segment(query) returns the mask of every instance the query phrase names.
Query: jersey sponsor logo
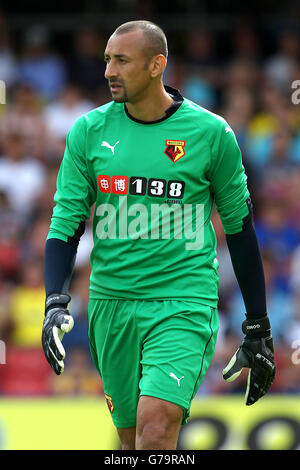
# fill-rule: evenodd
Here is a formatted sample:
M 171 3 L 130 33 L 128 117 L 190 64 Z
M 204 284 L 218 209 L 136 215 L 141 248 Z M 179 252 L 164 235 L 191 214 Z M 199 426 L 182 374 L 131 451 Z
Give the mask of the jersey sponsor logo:
M 112 397 L 104 393 L 106 399 L 107 405 L 109 409 L 110 412 L 113 413 L 114 409 L 115 408 L 113 404 Z
M 110 176 L 106 175 L 98 175 L 98 186 L 101 192 L 106 193 L 110 193 L 111 191 Z
M 127 194 L 128 192 L 128 177 L 126 176 L 112 176 L 112 182 L 111 180 L 112 188 L 112 193 L 117 194 Z
M 98 175 L 98 184 L 99 190 L 103 193 L 111 193 L 121 195 L 125 195 L 130 194 L 136 196 L 143 196 L 147 194 L 148 196 L 158 198 L 164 198 L 165 196 L 170 200 L 177 200 L 182 199 L 184 195 L 185 183 L 184 181 L 176 180 L 168 180 L 157 178 L 148 178 L 136 176 L 129 177 L 120 175 L 115 175 L 111 177 L 108 175 Z
M 185 155 L 184 147 L 185 145 L 185 141 L 179 140 L 166 140 L 166 148 L 164 152 L 174 163 L 176 162 Z

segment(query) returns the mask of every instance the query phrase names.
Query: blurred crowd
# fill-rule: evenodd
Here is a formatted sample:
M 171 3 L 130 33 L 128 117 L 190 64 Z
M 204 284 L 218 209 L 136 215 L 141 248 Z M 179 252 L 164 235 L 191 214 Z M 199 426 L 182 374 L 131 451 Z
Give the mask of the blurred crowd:
M 40 341 L 44 311 L 43 252 L 52 212 L 57 172 L 63 155 L 67 132 L 79 116 L 111 100 L 104 76 L 103 51 L 107 34 L 91 27 L 83 27 L 73 32 L 69 53 L 65 54 L 53 47 L 53 34 L 41 25 L 28 28 L 22 36 L 22 47 L 16 47 L 13 36 L 6 23 L 5 17 L 0 15 L 0 79 L 6 84 L 6 104 L 0 104 L 0 339 L 6 344 L 6 364 L 0 365 L 0 394 L 7 396 L 42 395 L 95 395 L 103 393 L 103 386 L 90 358 L 87 335 L 87 310 L 90 267 L 89 260 L 92 238 L 90 220 L 80 243 L 70 290 L 72 299 L 70 308 L 75 318 L 73 333 L 64 336 L 64 346 L 68 352 L 64 374 L 58 378 L 49 367 L 42 353 Z M 176 39 L 182 53 L 171 50 L 164 78 L 165 83 L 180 89 L 183 95 L 211 111 L 223 116 L 233 128 L 241 149 L 255 212 L 255 224 L 262 253 L 266 279 L 267 301 L 276 350 L 277 376 L 271 390 L 275 393 L 296 393 L 300 391 L 300 105 L 292 101 L 292 83 L 300 78 L 300 52 L 299 29 L 288 27 L 276 30 L 271 48 L 267 52 L 259 34 L 248 22 L 239 25 L 226 36 L 228 54 L 222 55 L 218 35 L 208 30 L 196 29 Z M 218 257 L 220 262 L 219 309 L 221 325 L 214 359 L 198 394 L 226 394 L 244 392 L 246 373 L 230 385 L 223 381 L 221 372 L 242 339 L 241 324 L 244 318 L 244 304 L 233 272 L 224 234 L 218 215 L 214 210 L 213 221 L 218 240 Z

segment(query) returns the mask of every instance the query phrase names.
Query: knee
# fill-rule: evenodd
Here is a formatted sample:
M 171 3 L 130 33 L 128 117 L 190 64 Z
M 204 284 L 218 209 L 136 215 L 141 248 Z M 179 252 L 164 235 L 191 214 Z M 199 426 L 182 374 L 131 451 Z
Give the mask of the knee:
M 135 427 L 131 427 L 133 428 L 117 428 L 117 429 L 121 444 L 121 449 L 124 450 L 135 450 L 135 442 L 136 434 Z
M 139 430 L 137 434 L 137 448 L 154 450 L 155 449 L 161 449 L 166 447 L 166 441 L 169 441 L 170 436 L 173 433 L 172 426 L 168 425 L 166 421 L 165 422 L 159 421 L 152 420 L 144 422 L 140 425 Z
M 172 449 L 176 449 L 178 436 L 182 418 L 182 411 L 175 405 L 160 402 L 158 406 L 148 407 L 147 405 L 140 408 L 138 415 L 138 422 L 136 440 L 136 449 L 147 449 L 151 450 L 158 449 L 164 449 L 168 450 Z

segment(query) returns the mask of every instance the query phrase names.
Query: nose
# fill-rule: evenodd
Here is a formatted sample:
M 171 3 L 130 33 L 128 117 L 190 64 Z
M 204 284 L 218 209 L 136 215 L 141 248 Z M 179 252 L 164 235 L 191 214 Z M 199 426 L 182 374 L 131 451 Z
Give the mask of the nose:
M 110 79 L 116 77 L 117 77 L 117 72 L 115 66 L 114 66 L 112 61 L 111 60 L 106 64 L 105 77 L 105 78 L 109 80 Z

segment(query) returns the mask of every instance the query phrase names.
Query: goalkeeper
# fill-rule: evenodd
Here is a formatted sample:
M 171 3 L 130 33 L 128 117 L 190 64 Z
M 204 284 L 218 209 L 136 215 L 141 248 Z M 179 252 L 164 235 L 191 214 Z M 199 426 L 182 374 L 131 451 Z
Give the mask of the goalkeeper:
M 212 208 L 215 203 L 223 225 L 235 273 L 244 299 L 246 315 L 241 327 L 245 336 L 242 344 L 222 373 L 226 381 L 234 380 L 244 367 L 249 369 L 245 399 L 246 405 L 252 405 L 269 390 L 275 375 L 271 329 L 267 311 L 263 268 L 252 217 L 252 206 L 240 151 L 233 131 L 224 119 L 202 108 L 182 96 L 178 90 L 164 85 L 162 79 L 167 60 L 168 50 L 165 34 L 157 25 L 146 21 L 133 21 L 120 26 L 111 36 L 105 49 L 106 73 L 113 101 L 80 117 L 68 134 L 65 152 L 58 175 L 54 209 L 45 249 L 45 274 L 46 302 L 42 341 L 45 356 L 56 374 L 63 373 L 65 353 L 61 339 L 73 328 L 72 309 L 68 310 L 70 299 L 68 292 L 78 244 L 90 214 L 90 208 L 95 203 L 93 224 L 94 244 L 91 255 L 90 297 L 88 312 L 90 352 L 102 380 L 107 403 L 123 449 L 176 449 L 181 424 L 188 420 L 191 405 L 213 357 L 219 325 L 218 311 L 218 265 L 215 234 L 211 221 Z

